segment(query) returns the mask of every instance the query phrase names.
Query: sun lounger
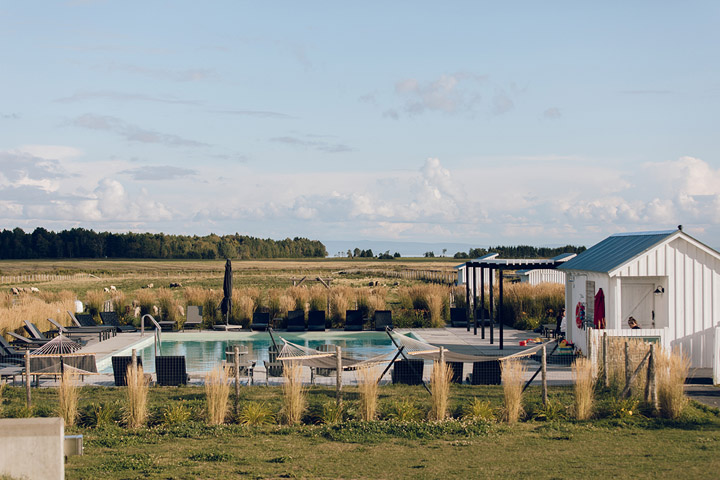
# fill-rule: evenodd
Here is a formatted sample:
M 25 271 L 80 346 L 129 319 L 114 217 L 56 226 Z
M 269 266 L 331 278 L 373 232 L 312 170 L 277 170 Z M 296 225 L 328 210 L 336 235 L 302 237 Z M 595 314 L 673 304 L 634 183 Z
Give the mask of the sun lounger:
M 79 327 L 84 327 L 88 329 L 94 329 L 100 331 L 109 331 L 114 337 L 118 329 L 116 327 L 108 325 L 100 325 L 96 323 L 92 315 L 88 313 L 82 313 L 74 314 L 68 310 L 68 313 L 75 324 Z M 73 328 L 71 327 L 65 327 L 68 328 Z
M 491 360 L 489 361 L 477 362 L 473 363 L 473 370 L 470 379 L 470 383 L 473 385 L 501 385 L 501 366 L 499 360 Z
M 325 331 L 326 328 L 325 311 L 320 311 L 312 310 L 308 312 L 308 331 Z
M 104 325 L 112 326 L 116 328 L 118 332 L 136 332 L 137 328 L 132 325 L 121 325 L 118 314 L 115 312 L 100 312 L 100 316 L 102 321 Z
M 113 370 L 114 380 L 116 386 L 127 386 L 127 371 L 132 362 L 132 356 L 113 356 L 111 358 Z M 138 367 L 142 367 L 142 358 L 137 356 L 137 361 Z
M 6 339 L 0 334 L 0 362 L 5 363 L 18 363 L 22 361 L 26 351 L 16 349 L 8 343 Z
M 156 374 L 158 385 L 167 386 L 172 386 L 185 385 L 188 381 L 188 377 L 186 369 L 186 361 L 185 356 L 156 356 L 155 360 Z
M 467 327 L 468 324 L 467 319 L 467 312 L 465 308 L 460 308 L 454 307 L 450 309 L 450 318 L 452 327 Z
M 50 317 L 46 320 L 54 325 L 57 329 L 58 332 L 68 337 L 84 337 L 97 335 L 99 340 L 102 341 L 115 335 L 115 330 L 111 329 L 106 326 L 86 327 L 67 327 L 63 326 Z M 37 330 L 36 326 L 30 322 L 26 322 L 26 327 L 29 326 Z
M 254 312 L 251 327 L 252 330 L 266 331 L 269 327 L 270 315 L 268 312 Z
M 362 313 L 358 310 L 346 310 L 346 318 L 344 331 L 363 331 L 363 323 Z
M 305 320 L 305 314 L 303 310 L 288 311 L 287 324 L 287 331 L 306 331 Z
M 202 306 L 196 306 L 188 305 L 186 319 L 183 325 L 183 329 L 196 328 L 202 329 Z
M 51 340 L 49 339 L 32 339 L 19 335 L 12 331 L 8 331 L 7 334 L 14 338 L 13 344 L 14 344 L 23 348 L 36 348 L 45 344 Z
M 392 315 L 392 311 L 388 310 L 376 310 L 374 314 L 375 326 L 375 331 L 384 331 L 388 328 L 393 329 Z

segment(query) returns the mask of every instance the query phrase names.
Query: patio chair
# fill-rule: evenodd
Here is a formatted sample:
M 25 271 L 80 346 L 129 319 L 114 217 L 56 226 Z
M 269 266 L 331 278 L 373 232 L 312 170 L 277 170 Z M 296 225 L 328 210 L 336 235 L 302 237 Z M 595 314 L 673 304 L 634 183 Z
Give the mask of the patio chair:
M 90 329 L 94 329 L 100 331 L 111 331 L 114 337 L 117 331 L 116 327 L 108 325 L 100 325 L 96 323 L 91 313 L 80 313 L 74 314 L 68 310 L 68 313 L 73 321 L 77 327 L 85 327 Z M 68 328 L 73 328 L 71 327 L 65 327 Z
M 269 328 L 270 316 L 269 312 L 254 312 L 251 327 L 252 330 L 265 331 Z
M 111 359 L 112 363 L 115 386 L 127 386 L 127 371 L 132 362 L 132 356 L 113 356 Z M 137 359 L 137 363 L 138 367 L 142 367 L 142 358 L 138 356 Z
M 447 365 L 451 372 L 451 383 L 463 383 L 463 370 L 464 366 L 463 362 L 446 362 Z
M 473 363 L 473 370 L 470 379 L 470 383 L 473 385 L 501 385 L 501 369 L 500 360 L 491 360 L 489 361 L 477 362 Z
M 49 322 L 57 328 L 57 332 L 66 336 L 74 338 L 98 335 L 99 342 L 115 335 L 115 330 L 106 326 L 86 327 L 67 327 L 63 326 L 51 318 L 47 318 L 48 323 Z M 33 329 L 39 332 L 34 324 L 26 321 L 26 328 L 30 333 L 32 328 Z
M 239 349 L 239 360 L 238 377 L 247 377 L 250 384 L 254 384 L 254 370 L 256 363 L 249 351 L 248 347 L 244 345 L 237 345 Z M 234 351 L 235 345 L 228 345 L 225 350 L 225 364 L 228 368 L 228 374 L 231 378 L 235 376 L 235 371 L 234 367 L 235 357 Z
M 308 331 L 325 331 L 326 328 L 325 311 L 321 311 L 311 310 L 308 314 Z
M 336 376 L 337 368 L 324 368 L 312 367 L 311 370 L 311 383 L 314 384 L 315 378 L 317 376 L 332 377 Z M 321 352 L 335 352 L 335 345 L 329 344 L 323 344 L 318 346 L 317 350 Z
M 394 363 L 394 367 L 392 373 L 392 384 L 398 384 L 419 385 L 423 383 L 422 378 L 424 365 L 424 361 L 421 359 L 409 359 L 407 360 L 399 360 Z
M 194 328 L 202 329 L 202 306 L 196 306 L 188 305 L 187 309 L 185 322 L 183 324 L 183 329 Z
M 104 325 L 109 326 L 115 327 L 118 332 L 136 332 L 137 328 L 132 325 L 121 325 L 117 312 L 100 312 L 100 316 L 102 321 Z
M 374 314 L 375 326 L 375 331 L 384 331 L 388 328 L 393 329 L 392 312 L 391 310 L 376 310 Z
M 346 310 L 346 318 L 344 330 L 347 331 L 363 331 L 363 323 L 362 313 L 358 310 Z
M 163 386 L 173 386 L 184 385 L 188 383 L 188 377 L 186 369 L 186 361 L 185 356 L 156 356 L 155 361 L 157 384 Z
M 1 334 L 0 336 L 0 363 L 5 363 L 16 364 L 24 361 L 25 351 L 16 349 L 11 345 L 7 341 Z
M 277 377 L 283 376 L 284 367 L 283 362 L 277 359 L 279 352 L 277 348 L 273 344 L 268 348 L 269 360 L 264 362 L 266 373 L 266 383 L 267 385 L 270 376 Z
M 43 341 L 50 340 L 50 337 L 48 337 L 42 332 L 40 330 L 34 323 L 24 319 L 24 328 L 31 338 L 37 340 Z M 50 322 L 57 327 L 59 325 L 52 321 Z
M 288 312 L 287 323 L 287 331 L 306 331 L 305 320 L 305 315 L 304 310 L 296 310 Z
M 452 327 L 467 327 L 468 323 L 467 318 L 467 313 L 465 308 L 454 307 L 450 309 L 450 319 Z

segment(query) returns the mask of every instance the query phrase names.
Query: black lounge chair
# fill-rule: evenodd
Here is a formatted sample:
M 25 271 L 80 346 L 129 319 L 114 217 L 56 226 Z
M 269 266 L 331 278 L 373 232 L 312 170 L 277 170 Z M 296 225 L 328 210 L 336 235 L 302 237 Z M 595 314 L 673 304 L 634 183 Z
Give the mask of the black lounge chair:
M 185 356 L 156 356 L 155 360 L 156 374 L 158 385 L 167 386 L 172 386 L 185 385 L 188 381 L 188 377 L 186 369 L 186 363 Z
M 269 312 L 254 312 L 251 327 L 252 330 L 265 331 L 269 328 L 270 316 Z
M 467 327 L 468 323 L 467 318 L 467 312 L 465 308 L 454 307 L 450 309 L 450 319 L 452 327 Z
M 113 356 L 111 359 L 112 363 L 115 386 L 127 386 L 127 372 L 132 362 L 132 356 Z M 137 363 L 138 367 L 142 367 L 142 358 L 138 356 L 137 359 Z
M 288 311 L 287 324 L 287 331 L 306 331 L 305 320 L 305 314 L 303 310 Z
M 50 337 L 48 337 L 42 332 L 40 330 L 34 323 L 24 319 L 24 327 L 25 331 L 29 334 L 32 339 L 43 341 L 50 340 Z M 58 325 L 53 321 L 50 322 L 57 327 Z
M 375 324 L 375 331 L 384 331 L 388 328 L 393 329 L 392 311 L 388 310 L 376 310 L 374 314 Z
M 183 329 L 195 328 L 202 329 L 202 306 L 196 306 L 188 305 L 187 308 L 186 317 L 185 321 L 183 325 Z
M 424 361 L 420 359 L 409 359 L 407 360 L 399 360 L 394 363 L 394 367 L 392 373 L 392 384 L 398 384 L 419 385 L 423 383 L 422 378 L 424 365 Z
M 25 350 L 20 350 L 16 349 L 11 345 L 7 341 L 1 334 L 0 336 L 0 363 L 11 363 L 15 364 L 20 363 L 24 361 Z
M 344 331 L 363 331 L 363 323 L 362 313 L 358 310 L 346 310 L 346 318 Z
M 112 332 L 113 335 L 115 335 L 117 331 L 116 327 L 108 325 L 100 325 L 96 323 L 92 315 L 88 313 L 82 313 L 74 314 L 68 310 L 68 313 L 75 324 L 79 327 L 83 327 L 97 330 L 102 331 L 106 330 Z
M 50 317 L 46 320 L 56 327 L 58 333 L 73 338 L 97 335 L 100 342 L 115 335 L 116 331 L 115 329 L 107 326 L 83 327 L 63 326 Z M 30 322 L 26 322 L 26 329 L 29 333 L 33 331 L 39 332 L 36 326 Z
M 268 349 L 269 359 L 268 361 L 264 361 L 264 363 L 266 374 L 266 384 L 270 376 L 277 377 L 283 376 L 284 367 L 283 362 L 277 359 L 279 352 L 277 346 L 271 345 Z
M 12 331 L 8 331 L 7 334 L 14 338 L 12 343 L 22 348 L 37 348 L 46 344 L 51 339 L 33 339 L 19 335 Z
M 311 310 L 308 314 L 308 331 L 325 331 L 326 329 L 325 311 L 321 311 Z
M 110 326 L 115 327 L 118 332 L 136 332 L 137 328 L 132 325 L 121 325 L 117 312 L 100 312 L 100 316 L 102 321 L 105 326 Z
M 473 363 L 473 369 L 470 381 L 472 385 L 501 385 L 501 369 L 500 360 L 491 360 L 489 361 L 477 362 Z
M 463 370 L 464 366 L 463 362 L 446 362 L 447 365 L 451 372 L 451 383 L 463 383 Z

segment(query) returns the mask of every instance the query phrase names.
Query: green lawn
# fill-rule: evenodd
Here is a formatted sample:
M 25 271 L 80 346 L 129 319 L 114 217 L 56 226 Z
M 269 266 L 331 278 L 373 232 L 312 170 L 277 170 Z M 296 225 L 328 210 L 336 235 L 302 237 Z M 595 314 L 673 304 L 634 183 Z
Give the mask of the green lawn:
M 573 400 L 568 388 L 551 389 L 552 409 L 541 410 L 538 388 L 528 389 L 525 404 L 527 419 L 511 427 L 500 422 L 466 421 L 429 422 L 422 420 L 400 422 L 386 418 L 396 401 L 407 400 L 425 413 L 431 400 L 422 387 L 384 386 L 380 389 L 380 419 L 371 423 L 354 419 L 358 391 L 348 387 L 343 395 L 350 419 L 338 425 L 323 425 L 319 423 L 321 406 L 334 398 L 333 387 L 314 387 L 309 390 L 309 410 L 302 426 L 291 427 L 280 425 L 246 427 L 232 423 L 217 427 L 206 426 L 203 421 L 204 390 L 200 387 L 152 387 L 149 396 L 151 415 L 150 426 L 133 432 L 113 422 L 103 428 L 95 428 L 91 404 L 122 404 L 124 389 L 95 387 L 81 389 L 81 426 L 69 428 L 65 433 L 82 433 L 85 441 L 85 456 L 68 458 L 67 479 L 190 478 L 531 478 L 717 478 L 720 462 L 720 412 L 692 403 L 680 420 L 673 421 L 643 416 L 642 406 L 635 405 L 633 415 L 620 414 L 622 404 L 607 399 L 598 401 L 597 419 L 582 423 L 569 419 L 567 408 Z M 498 410 L 502 405 L 502 390 L 498 387 L 476 387 L 464 385 L 452 388 L 452 413 L 459 418 L 463 405 L 475 397 L 490 401 Z M 281 393 L 279 387 L 243 387 L 240 406 L 249 401 L 267 403 L 275 412 L 280 409 Z M 51 415 L 57 403 L 57 390 L 46 388 L 32 390 L 36 415 Z M 3 395 L 3 415 L 12 416 L 23 415 L 24 389 L 8 386 Z M 182 401 L 193 414 L 188 421 L 174 425 L 162 424 L 162 412 Z

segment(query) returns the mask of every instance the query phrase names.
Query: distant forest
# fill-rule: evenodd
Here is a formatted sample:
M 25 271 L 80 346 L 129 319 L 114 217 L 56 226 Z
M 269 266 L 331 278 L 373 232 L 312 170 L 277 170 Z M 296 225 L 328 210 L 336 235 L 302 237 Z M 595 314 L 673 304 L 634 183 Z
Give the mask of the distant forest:
M 299 238 L 281 240 L 263 239 L 240 235 L 226 235 L 190 236 L 143 233 L 121 233 L 97 232 L 80 228 L 62 231 L 57 233 L 38 227 L 30 234 L 19 228 L 4 230 L 0 233 L 0 259 L 84 258 L 135 258 L 158 259 L 215 259 L 226 258 L 237 259 L 326 257 L 327 253 L 325 246 L 319 241 Z
M 536 247 L 523 245 L 517 246 L 501 246 L 485 248 L 477 248 L 471 249 L 467 252 L 457 252 L 453 258 L 466 259 L 475 259 L 483 256 L 489 253 L 499 253 L 499 258 L 525 258 L 529 259 L 536 258 L 551 258 L 566 253 L 574 253 L 579 254 L 587 249 L 583 246 L 576 246 L 568 245 L 561 247 L 552 248 L 544 247 Z

